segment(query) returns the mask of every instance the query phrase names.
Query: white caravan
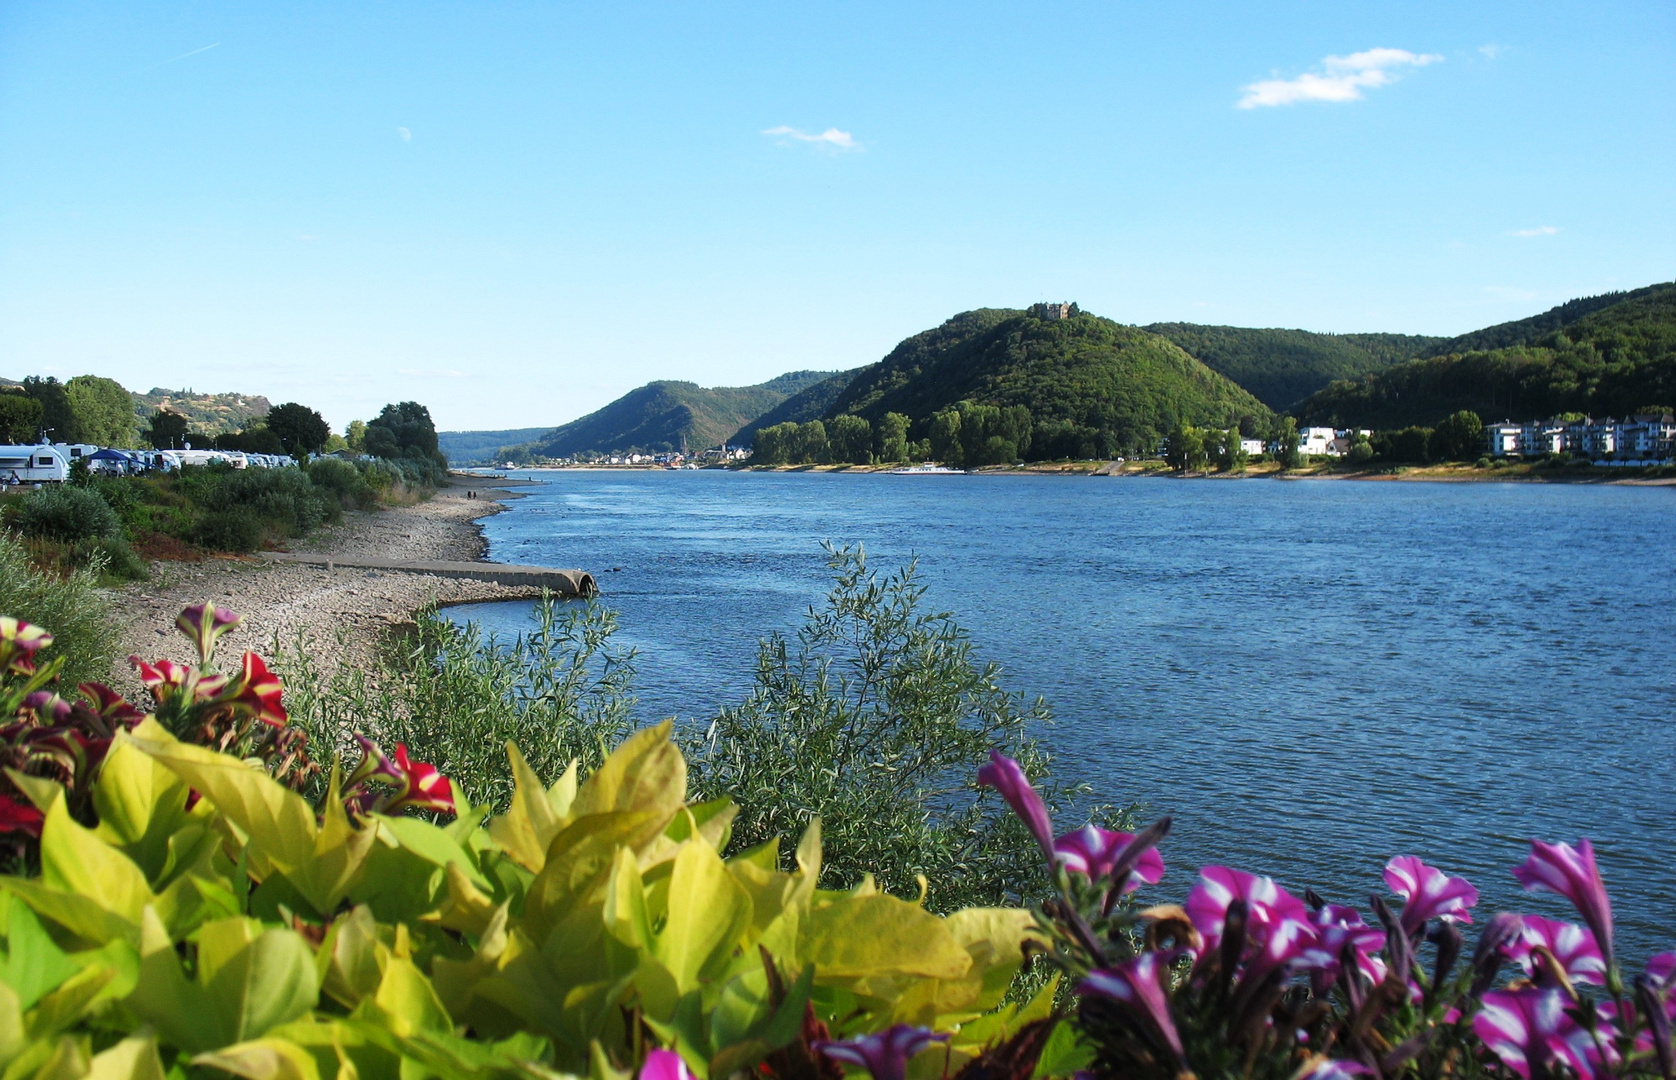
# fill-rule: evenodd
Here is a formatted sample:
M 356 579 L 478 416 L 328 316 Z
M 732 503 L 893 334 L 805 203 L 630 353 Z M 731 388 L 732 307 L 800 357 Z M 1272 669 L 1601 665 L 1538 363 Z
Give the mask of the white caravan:
M 49 445 L 19 446 L 0 446 L 0 484 L 9 485 L 67 481 L 69 473 L 69 458 L 61 448 Z

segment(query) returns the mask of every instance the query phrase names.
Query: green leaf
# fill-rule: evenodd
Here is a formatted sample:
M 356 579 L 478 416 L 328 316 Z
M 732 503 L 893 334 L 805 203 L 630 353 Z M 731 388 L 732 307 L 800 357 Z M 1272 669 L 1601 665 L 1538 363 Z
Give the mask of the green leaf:
M 656 941 L 654 955 L 673 975 L 682 994 L 696 987 L 701 977 L 715 972 L 731 957 L 751 920 L 751 898 L 734 879 L 714 849 L 702 841 L 685 842 L 676 856 L 668 890 L 667 914 Z
M 1068 1020 L 1061 1020 L 1054 1027 L 1043 1047 L 1032 1075 L 1039 1080 L 1070 1077 L 1093 1063 L 1095 1056 L 1095 1048 L 1084 1040 L 1075 1026 Z
M 48 992 L 56 988 L 80 969 L 48 935 L 31 909 L 8 895 L 0 894 L 0 902 L 9 907 L 8 918 L 7 951 L 0 969 L 0 978 L 16 995 L 18 1008 L 26 1011 Z

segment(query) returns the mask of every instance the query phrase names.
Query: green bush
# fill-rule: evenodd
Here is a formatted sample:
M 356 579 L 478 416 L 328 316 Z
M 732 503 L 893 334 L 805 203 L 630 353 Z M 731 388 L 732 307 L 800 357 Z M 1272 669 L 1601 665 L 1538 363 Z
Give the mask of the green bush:
M 52 629 L 55 641 L 42 653 L 42 660 L 64 657 L 63 681 L 74 686 L 77 682 L 107 678 L 119 644 L 111 604 L 97 587 L 97 575 L 82 569 L 62 578 L 36 571 L 20 536 L 0 528 L 0 612 Z
M 109 503 L 95 491 L 62 483 L 33 492 L 19 503 L 15 512 L 17 528 L 27 536 L 70 543 L 122 536 L 122 522 Z
M 912 565 L 886 577 L 868 569 L 863 549 L 827 547 L 834 585 L 823 607 L 813 610 L 794 644 L 776 635 L 760 645 L 755 689 L 744 705 L 723 710 L 689 749 L 695 788 L 708 798 L 726 792 L 740 807 L 733 832 L 744 847 L 803 829 L 819 817 L 826 851 L 823 886 L 848 889 L 870 871 L 887 891 L 911 891 L 920 874 L 940 884 L 928 903 L 942 911 L 965 905 L 1005 903 L 1038 879 L 1039 852 L 1033 840 L 1003 808 L 973 791 L 970 778 L 996 748 L 1020 761 L 1034 777 L 1046 773 L 1048 758 L 1029 732 L 1051 721 L 1043 701 L 1025 701 L 1001 687 L 998 666 L 977 662 L 965 631 L 947 614 L 928 611 Z M 1062 806 L 1083 793 L 1078 788 L 1050 789 L 1050 804 Z
M 203 516 L 194 528 L 191 539 L 200 545 L 211 550 L 243 553 L 255 551 L 261 546 L 265 532 L 263 524 L 252 507 L 237 506 L 229 509 L 212 512 Z
M 378 493 L 363 476 L 362 471 L 354 464 L 341 458 L 321 457 L 310 463 L 306 468 L 308 476 L 317 487 L 334 495 L 343 509 L 370 509 L 377 503 Z

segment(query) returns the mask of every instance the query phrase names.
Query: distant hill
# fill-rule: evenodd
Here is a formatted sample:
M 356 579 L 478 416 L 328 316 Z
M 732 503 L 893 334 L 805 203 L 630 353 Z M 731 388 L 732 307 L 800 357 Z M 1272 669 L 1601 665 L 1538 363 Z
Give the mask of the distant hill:
M 1415 355 L 1425 357 L 1498 349 L 1536 342 L 1538 338 L 1563 328 L 1589 315 L 1629 300 L 1639 299 L 1670 287 L 1666 285 L 1652 285 L 1630 291 L 1612 292 L 1566 302 L 1538 315 L 1521 320 L 1499 324 L 1450 339 L 1443 339 Z
M 1457 410 L 1472 410 L 1486 420 L 1532 420 L 1572 411 L 1599 416 L 1670 410 L 1676 403 L 1676 282 L 1616 294 L 1612 302 L 1565 322 L 1562 328 L 1538 331 L 1568 304 L 1539 316 L 1463 336 L 1453 341 L 1516 341 L 1508 347 L 1477 349 L 1407 361 L 1354 381 L 1338 382 L 1311 396 L 1294 409 L 1301 422 L 1379 428 L 1431 426 Z M 1593 306 L 1599 297 L 1573 303 Z
M 187 417 L 193 431 L 211 435 L 242 430 L 247 421 L 264 417 L 272 406 L 265 396 L 233 393 L 204 394 L 191 391 L 154 388 L 146 394 L 130 391 L 142 431 L 146 428 L 152 416 L 160 407 Z
M 812 385 L 787 398 L 775 407 L 742 427 L 726 440 L 729 445 L 747 447 L 752 445 L 756 432 L 762 428 L 785 422 L 806 422 L 825 417 L 838 397 L 862 368 L 839 373 Z
M 1179 323 L 1157 323 L 1142 328 L 1165 337 L 1209 367 L 1233 380 L 1273 410 L 1283 410 L 1336 380 L 1353 379 L 1421 354 L 1444 338 L 1384 333 L 1327 334 L 1287 329 L 1259 329 Z
M 1152 446 L 1178 423 L 1226 425 L 1247 417 L 1266 421 L 1271 411 L 1252 395 L 1160 335 L 1083 312 L 1059 320 L 1016 309 L 981 309 L 960 314 L 937 327 L 903 341 L 884 359 L 860 372 L 836 399 L 829 414 L 855 413 L 876 425 L 888 411 L 910 417 L 910 438 L 927 438 L 932 414 L 966 400 L 982 405 L 1027 407 L 1034 427 L 1028 455 L 1036 458 L 1113 456 Z
M 489 463 L 499 459 L 497 452 L 503 448 L 529 443 L 552 431 L 551 427 L 530 428 L 487 431 L 456 431 L 438 432 L 439 448 L 453 465 L 473 465 Z
M 742 427 L 795 394 L 832 377 L 833 371 L 796 371 L 754 386 L 707 388 L 683 381 L 655 381 L 632 391 L 595 412 L 545 433 L 527 445 L 530 452 L 547 457 L 568 457 L 590 453 L 694 451 L 721 444 Z

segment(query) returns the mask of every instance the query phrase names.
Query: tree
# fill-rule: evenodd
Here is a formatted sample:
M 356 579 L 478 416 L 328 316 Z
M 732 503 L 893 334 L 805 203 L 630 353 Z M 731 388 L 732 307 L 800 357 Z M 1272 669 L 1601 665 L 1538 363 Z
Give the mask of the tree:
M 346 427 L 345 438 L 347 447 L 351 452 L 358 453 L 363 452 L 367 427 L 366 421 L 354 420 Z
M 58 442 L 83 442 L 64 384 L 53 377 L 26 376 L 22 383 L 24 392 L 41 405 L 40 435 L 47 440 Z
M 931 456 L 947 465 L 959 466 L 965 463 L 961 443 L 962 414 L 958 410 L 950 409 L 935 413 L 931 418 L 929 436 Z
M 1180 425 L 1168 436 L 1165 457 L 1170 467 L 1176 471 L 1201 470 L 1206 462 L 1205 440 L 1204 433 L 1198 429 L 1187 425 Z
M 1283 469 L 1297 469 L 1302 463 L 1302 458 L 1296 420 L 1291 416 L 1281 418 L 1277 441 L 1277 457 Z
M 753 438 L 751 464 L 769 466 L 784 464 L 786 460 L 788 427 L 795 429 L 795 424 L 778 424 L 759 429 Z
M 184 416 L 170 410 L 159 408 L 151 418 L 145 437 L 154 449 L 171 450 L 184 448 L 190 421 Z
M 1441 460 L 1456 461 L 1474 460 L 1485 452 L 1482 420 L 1476 413 L 1469 410 L 1462 410 L 1454 413 L 1439 423 L 1432 436 L 1430 448 L 1433 456 Z
M 138 444 L 138 420 L 135 412 L 132 395 L 116 381 L 98 376 L 84 375 L 71 378 L 65 385 L 65 391 L 79 437 L 78 441 L 106 447 L 132 448 Z
M 908 460 L 908 440 L 909 418 L 902 413 L 888 412 L 881 420 L 876 432 L 876 458 L 882 462 L 900 462 Z
M 331 433 L 329 426 L 320 413 L 297 402 L 289 402 L 270 408 L 265 425 L 277 438 L 286 453 L 299 460 L 322 449 Z
M 289 453 L 284 445 L 274 432 L 264 425 L 254 425 L 241 431 L 217 434 L 211 441 L 212 447 L 217 450 L 250 453 L 279 455 Z
M 844 414 L 833 418 L 825 427 L 832 461 L 836 463 L 871 464 L 872 427 L 866 419 L 854 415 Z
M 384 406 L 377 418 L 367 424 L 364 440 L 365 452 L 373 456 L 387 458 L 408 457 L 439 458 L 438 443 L 435 427 L 427 408 L 419 403 L 409 401 Z
M 43 411 L 41 403 L 20 390 L 7 390 L 0 393 L 0 443 L 17 444 L 34 444 L 40 430 Z
M 1218 442 L 1216 458 L 1217 466 L 1223 471 L 1230 471 L 1245 465 L 1247 456 L 1241 442 L 1240 430 L 1238 426 L 1234 426 L 1221 433 Z
M 791 441 L 789 460 L 794 463 L 824 463 L 828 461 L 830 450 L 829 439 L 825 424 L 819 420 L 814 420 L 796 425 L 795 435 Z

